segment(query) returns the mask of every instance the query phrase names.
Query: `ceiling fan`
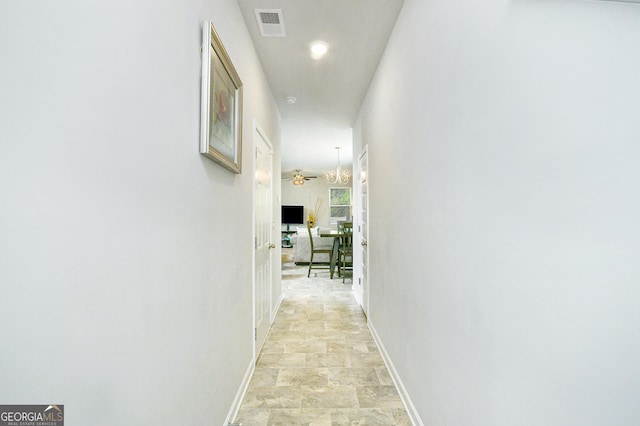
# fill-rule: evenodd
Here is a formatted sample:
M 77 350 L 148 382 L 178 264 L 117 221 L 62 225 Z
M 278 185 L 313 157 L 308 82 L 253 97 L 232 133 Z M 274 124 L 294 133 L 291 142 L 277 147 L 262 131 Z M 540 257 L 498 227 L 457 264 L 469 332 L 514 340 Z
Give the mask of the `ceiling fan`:
M 305 181 L 315 178 L 317 178 L 317 176 L 305 176 L 301 174 L 301 170 L 297 169 L 298 170 L 294 170 L 293 176 L 288 178 L 283 179 L 286 180 L 292 180 L 294 185 L 298 186 L 303 185 Z

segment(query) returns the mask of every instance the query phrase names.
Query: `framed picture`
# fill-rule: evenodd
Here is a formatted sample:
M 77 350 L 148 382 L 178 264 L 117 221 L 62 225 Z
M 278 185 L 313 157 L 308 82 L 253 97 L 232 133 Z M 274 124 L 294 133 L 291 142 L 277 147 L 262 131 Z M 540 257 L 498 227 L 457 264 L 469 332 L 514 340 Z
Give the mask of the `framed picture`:
M 242 83 L 231 61 L 229 56 L 211 22 L 204 22 L 203 30 L 201 108 L 201 124 L 200 153 L 230 170 L 236 173 L 241 173 L 242 133 Z

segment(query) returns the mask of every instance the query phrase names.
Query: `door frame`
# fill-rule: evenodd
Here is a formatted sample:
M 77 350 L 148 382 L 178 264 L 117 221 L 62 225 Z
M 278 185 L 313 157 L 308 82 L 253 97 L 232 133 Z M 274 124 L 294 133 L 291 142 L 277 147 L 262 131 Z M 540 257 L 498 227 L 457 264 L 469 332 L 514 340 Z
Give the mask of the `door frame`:
M 361 306 L 366 316 L 369 316 L 369 300 L 368 281 L 369 275 L 367 270 L 367 283 L 362 282 L 364 278 L 362 272 L 363 265 L 369 265 L 369 251 L 366 249 L 367 259 L 363 259 L 363 255 L 365 251 L 361 249 L 365 233 L 363 229 L 364 224 L 362 220 L 363 209 L 367 217 L 366 224 L 368 227 L 369 219 L 369 192 L 368 149 L 368 145 L 364 145 L 354 164 L 353 177 L 354 175 L 354 190 L 355 194 L 354 201 L 355 210 L 354 219 L 356 230 L 353 243 L 356 248 L 354 252 L 354 277 L 353 290 L 355 298 Z M 361 158 L 366 157 L 367 161 L 366 165 L 367 193 L 366 206 L 362 206 L 361 167 Z M 369 234 L 367 229 L 366 235 Z

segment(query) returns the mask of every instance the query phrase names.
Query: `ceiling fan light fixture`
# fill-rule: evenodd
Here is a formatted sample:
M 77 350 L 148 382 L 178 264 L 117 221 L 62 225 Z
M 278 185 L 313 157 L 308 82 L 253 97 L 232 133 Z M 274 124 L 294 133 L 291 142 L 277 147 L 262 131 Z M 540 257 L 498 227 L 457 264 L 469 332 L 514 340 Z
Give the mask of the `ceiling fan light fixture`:
M 323 41 L 314 41 L 309 45 L 310 49 L 310 53 L 312 58 L 317 60 L 322 58 L 323 57 L 324 57 L 327 52 L 329 47 L 327 43 Z
M 315 176 L 306 176 L 302 175 L 301 170 L 295 170 L 295 172 L 292 178 L 293 182 L 294 185 L 299 186 L 303 185 L 306 182 L 304 181 L 313 178 L 317 177 Z
M 298 173 L 294 175 L 293 180 L 293 184 L 297 186 L 300 186 L 304 184 L 304 176 L 303 176 L 299 173 Z

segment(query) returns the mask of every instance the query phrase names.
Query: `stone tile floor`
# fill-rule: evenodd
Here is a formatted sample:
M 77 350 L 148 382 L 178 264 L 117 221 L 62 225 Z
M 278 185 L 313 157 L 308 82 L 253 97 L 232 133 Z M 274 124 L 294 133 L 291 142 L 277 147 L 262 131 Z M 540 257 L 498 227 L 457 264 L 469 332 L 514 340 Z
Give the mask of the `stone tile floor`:
M 258 359 L 253 377 L 234 423 L 240 423 L 244 426 L 273 425 L 411 425 L 405 409 L 366 324 L 366 319 L 351 292 L 351 280 L 344 284 L 340 278 L 329 279 L 328 271 L 312 271 L 317 275 L 307 279 L 307 268 L 283 261 L 282 282 L 284 299 Z

